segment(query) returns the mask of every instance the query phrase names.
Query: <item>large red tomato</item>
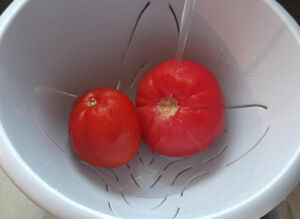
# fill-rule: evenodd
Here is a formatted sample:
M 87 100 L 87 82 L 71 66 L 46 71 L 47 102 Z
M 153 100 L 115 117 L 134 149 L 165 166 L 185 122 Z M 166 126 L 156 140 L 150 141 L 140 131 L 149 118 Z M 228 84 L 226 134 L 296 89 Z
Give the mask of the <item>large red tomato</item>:
M 141 132 L 135 109 L 133 104 L 125 94 L 113 88 L 96 88 L 98 89 L 89 90 L 82 94 L 76 101 L 73 106 L 69 119 L 69 129 L 70 139 L 75 151 L 81 159 L 90 164 L 98 166 L 116 167 L 126 163 L 134 157 L 138 149 L 140 142 Z
M 192 154 L 203 150 L 223 131 L 224 115 L 224 103 L 222 93 L 217 81 L 213 74 L 207 69 L 201 65 L 193 61 L 183 60 L 178 68 L 176 60 L 168 60 L 156 66 L 143 76 L 139 84 L 137 92 L 136 101 L 137 111 L 143 134 L 144 139 L 153 151 L 168 156 L 183 156 Z

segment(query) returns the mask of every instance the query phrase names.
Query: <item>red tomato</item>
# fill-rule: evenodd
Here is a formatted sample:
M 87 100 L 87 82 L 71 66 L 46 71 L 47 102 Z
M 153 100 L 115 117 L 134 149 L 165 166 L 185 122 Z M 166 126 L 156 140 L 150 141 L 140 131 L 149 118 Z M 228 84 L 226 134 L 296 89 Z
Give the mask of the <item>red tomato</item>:
M 183 60 L 178 69 L 176 60 L 168 60 L 156 66 L 147 73 L 141 80 L 138 87 L 136 99 L 137 112 L 143 134 L 144 139 L 153 151 L 168 156 L 183 156 L 192 154 L 203 150 L 223 131 L 224 115 L 224 103 L 222 93 L 217 81 L 213 74 L 208 69 L 193 61 Z
M 74 149 L 81 159 L 90 164 L 98 166 L 115 167 L 126 163 L 134 157 L 138 149 L 140 142 L 141 132 L 135 109 L 133 104 L 127 96 L 118 90 L 111 88 L 96 88 L 98 89 L 89 90 L 82 94 L 76 101 L 73 106 L 69 119 L 69 129 L 70 139 Z

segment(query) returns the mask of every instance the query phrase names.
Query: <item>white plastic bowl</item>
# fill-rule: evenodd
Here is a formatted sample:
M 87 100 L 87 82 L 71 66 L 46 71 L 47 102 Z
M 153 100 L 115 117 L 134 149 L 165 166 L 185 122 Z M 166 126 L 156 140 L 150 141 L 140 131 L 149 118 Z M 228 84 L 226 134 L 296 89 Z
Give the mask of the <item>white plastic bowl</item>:
M 52 88 L 77 95 L 87 89 L 100 86 L 116 87 L 120 78 L 120 88 L 134 100 L 135 87 L 143 73 L 156 63 L 175 56 L 178 33 L 175 17 L 179 20 L 184 1 L 151 0 L 66 0 L 58 1 L 16 0 L 0 18 L 0 165 L 18 187 L 40 206 L 59 218 L 112 218 L 116 217 L 135 218 L 257 218 L 270 210 L 283 199 L 297 184 L 300 174 L 300 102 L 298 96 L 300 89 L 300 40 L 298 27 L 291 17 L 273 0 L 200 0 L 196 3 L 191 32 L 184 58 L 192 59 L 210 68 L 220 82 L 226 102 L 226 131 L 205 151 L 190 157 L 172 159 L 153 154 L 143 142 L 137 156 L 127 165 L 115 169 L 95 168 L 80 162 L 69 146 L 67 125 L 68 113 L 74 100 L 74 96 L 52 90 Z

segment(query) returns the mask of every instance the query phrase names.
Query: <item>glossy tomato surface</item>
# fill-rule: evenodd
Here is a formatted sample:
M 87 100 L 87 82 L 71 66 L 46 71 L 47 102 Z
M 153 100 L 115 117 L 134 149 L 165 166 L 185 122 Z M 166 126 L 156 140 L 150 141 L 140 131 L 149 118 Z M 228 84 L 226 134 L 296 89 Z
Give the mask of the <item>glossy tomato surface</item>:
M 90 164 L 98 166 L 115 167 L 126 163 L 134 157 L 138 149 L 140 142 L 141 132 L 135 109 L 133 104 L 127 96 L 118 90 L 111 88 L 96 88 L 98 89 L 89 90 L 82 94 L 75 102 L 71 111 L 69 119 L 69 132 L 71 142 L 75 151 L 81 159 Z
M 214 75 L 207 69 L 201 65 L 193 61 L 183 60 L 178 67 L 176 60 L 168 60 L 156 66 L 144 75 L 139 84 L 137 92 L 136 101 L 137 111 L 143 134 L 144 139 L 153 151 L 168 156 L 183 156 L 192 154 L 204 150 L 223 131 L 224 117 L 224 102 L 220 87 Z

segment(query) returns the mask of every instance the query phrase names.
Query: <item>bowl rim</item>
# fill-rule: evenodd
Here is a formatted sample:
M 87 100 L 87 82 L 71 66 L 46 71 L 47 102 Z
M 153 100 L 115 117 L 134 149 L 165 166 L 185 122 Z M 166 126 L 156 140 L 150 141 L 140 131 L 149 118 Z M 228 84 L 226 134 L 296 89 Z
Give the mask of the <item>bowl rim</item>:
M 35 173 L 30 168 L 20 156 L 14 148 L 9 138 L 6 133 L 1 121 L 0 122 L 0 166 L 16 186 L 30 199 L 36 204 L 51 214 L 59 218 L 103 218 L 112 219 L 116 217 L 99 212 L 95 210 L 91 209 L 68 198 L 50 186 Z M 240 203 L 216 213 L 207 216 L 204 218 L 245 218 L 249 217 L 253 218 L 255 216 L 260 217 L 269 211 L 283 200 L 286 196 L 297 184 L 300 178 L 300 145 L 297 151 L 283 169 L 272 181 L 259 191 Z M 287 26 L 295 38 L 300 47 L 300 30 L 298 25 L 288 12 L 275 0 L 262 0 Z M 0 17 L 0 42 L 10 24 L 20 11 L 30 0 L 14 0 Z

